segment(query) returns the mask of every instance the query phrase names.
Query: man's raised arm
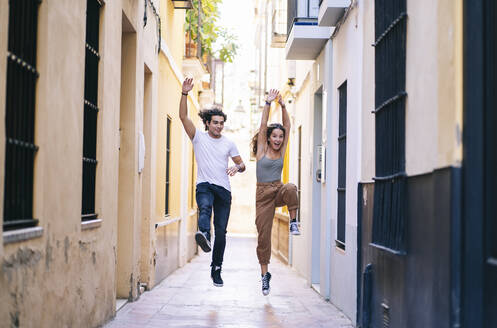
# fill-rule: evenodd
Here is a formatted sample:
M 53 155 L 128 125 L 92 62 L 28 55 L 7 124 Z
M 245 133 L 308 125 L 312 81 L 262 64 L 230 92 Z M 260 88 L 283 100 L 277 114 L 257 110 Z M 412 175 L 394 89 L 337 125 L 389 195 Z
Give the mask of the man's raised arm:
M 192 90 L 193 86 L 193 78 L 186 78 L 182 86 L 182 94 L 179 109 L 179 116 L 185 130 L 187 134 L 192 141 L 194 137 L 196 129 L 192 121 L 188 117 L 188 113 L 187 100 L 188 92 Z

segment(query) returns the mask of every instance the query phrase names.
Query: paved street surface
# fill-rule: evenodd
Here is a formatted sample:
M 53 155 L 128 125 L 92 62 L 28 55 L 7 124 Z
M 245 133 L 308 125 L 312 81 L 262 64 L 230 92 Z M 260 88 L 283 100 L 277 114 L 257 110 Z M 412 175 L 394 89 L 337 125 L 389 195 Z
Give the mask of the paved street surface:
M 126 304 L 117 314 L 116 318 L 104 326 L 108 328 L 185 327 L 191 328 L 200 327 L 241 327 L 245 328 L 266 327 L 301 327 L 306 328 L 323 327 L 352 328 L 350 321 L 330 303 L 325 301 L 314 291 L 305 285 L 305 281 L 290 268 L 273 258 L 269 268 L 273 276 L 271 283 L 271 291 L 269 296 L 263 296 L 261 292 L 260 274 L 255 252 L 256 241 L 252 238 L 228 238 L 222 275 L 225 287 L 214 287 L 210 278 L 210 254 L 202 253 L 185 266 L 177 270 L 151 291 L 143 293 L 137 302 Z

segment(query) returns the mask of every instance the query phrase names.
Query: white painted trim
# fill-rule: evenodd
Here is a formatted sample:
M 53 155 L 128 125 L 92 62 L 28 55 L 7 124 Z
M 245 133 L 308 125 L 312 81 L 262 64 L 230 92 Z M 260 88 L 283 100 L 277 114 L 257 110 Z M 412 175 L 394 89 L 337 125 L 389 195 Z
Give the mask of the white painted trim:
M 166 43 L 165 42 L 161 42 L 161 47 L 160 49 L 168 61 L 170 66 L 174 73 L 180 84 L 184 81 L 184 76 L 181 70 L 175 61 Z M 190 95 L 189 96 L 189 97 L 195 107 L 199 110 L 200 106 L 198 102 L 195 98 Z

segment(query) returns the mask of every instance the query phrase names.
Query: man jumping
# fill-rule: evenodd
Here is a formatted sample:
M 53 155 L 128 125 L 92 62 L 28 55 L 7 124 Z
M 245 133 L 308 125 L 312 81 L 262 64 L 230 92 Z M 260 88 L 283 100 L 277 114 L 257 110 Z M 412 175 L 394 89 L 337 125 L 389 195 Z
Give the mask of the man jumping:
M 206 252 L 211 251 L 211 215 L 214 210 L 214 229 L 215 235 L 211 267 L 211 277 L 215 286 L 222 287 L 223 283 L 221 276 L 221 270 L 226 242 L 226 232 L 231 206 L 231 196 L 229 176 L 233 176 L 238 172 L 245 172 L 245 166 L 234 143 L 221 134 L 227 117 L 225 113 L 218 109 L 200 110 L 199 115 L 202 119 L 206 132 L 197 129 L 188 117 L 187 99 L 188 93 L 193 87 L 193 79 L 187 77 L 182 86 L 182 95 L 179 110 L 179 116 L 186 132 L 192 142 L 197 164 L 197 174 L 196 199 L 199 210 L 198 226 L 199 230 L 195 236 L 197 244 Z M 231 157 L 235 165 L 228 168 L 229 157 Z

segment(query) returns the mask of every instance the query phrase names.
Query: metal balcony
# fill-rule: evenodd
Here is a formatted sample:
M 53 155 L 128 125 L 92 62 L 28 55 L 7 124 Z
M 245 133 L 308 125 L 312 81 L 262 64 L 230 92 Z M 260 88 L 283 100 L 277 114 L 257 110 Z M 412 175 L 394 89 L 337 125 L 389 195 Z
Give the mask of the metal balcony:
M 287 4 L 287 16 L 288 36 L 285 49 L 286 51 L 286 59 L 291 60 L 313 60 L 317 58 L 327 41 L 331 36 L 334 28 L 326 26 L 318 26 L 319 0 L 288 0 Z

